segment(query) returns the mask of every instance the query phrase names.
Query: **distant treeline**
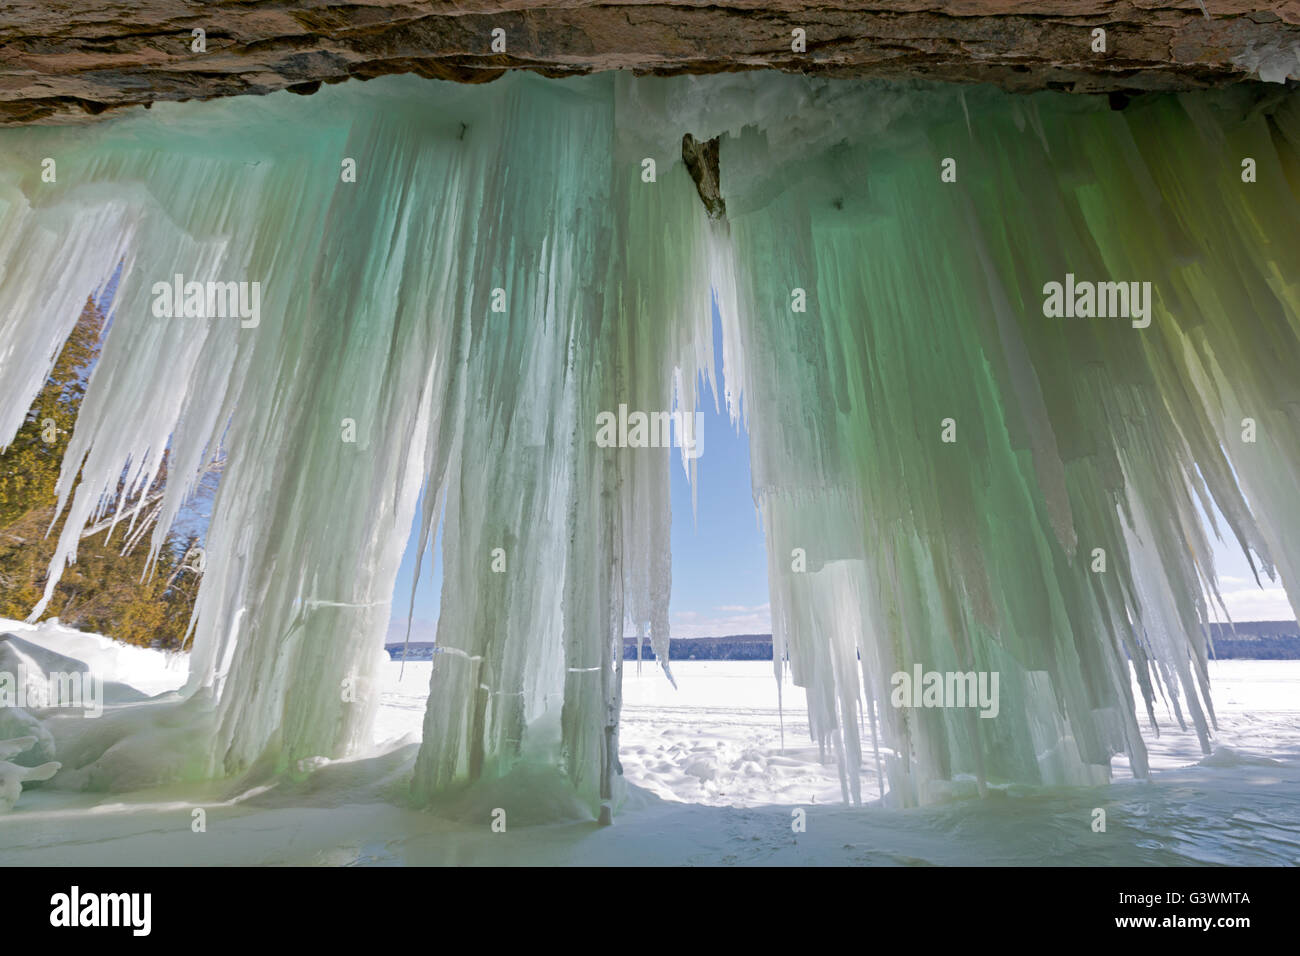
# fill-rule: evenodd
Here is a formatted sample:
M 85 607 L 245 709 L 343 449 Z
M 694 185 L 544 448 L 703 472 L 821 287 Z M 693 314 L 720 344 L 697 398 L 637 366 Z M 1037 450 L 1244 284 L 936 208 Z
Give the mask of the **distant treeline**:
M 772 660 L 772 639 L 769 633 L 706 638 L 673 638 L 670 643 L 670 660 Z M 625 660 L 636 660 L 637 651 L 635 638 L 625 638 L 624 652 Z M 648 639 L 642 641 L 642 660 L 654 660 L 655 656 Z
M 1235 625 L 1235 629 L 1225 624 L 1212 624 L 1212 636 L 1216 659 L 1300 659 L 1300 626 L 1295 622 L 1246 622 Z M 772 641 L 769 633 L 706 638 L 673 638 L 670 647 L 670 660 L 772 660 Z M 406 652 L 406 660 L 432 660 L 434 644 L 427 642 L 412 642 Z M 625 638 L 624 653 L 626 661 L 636 660 L 637 651 L 635 638 Z M 387 644 L 387 649 L 394 660 L 402 660 L 404 644 Z M 656 660 L 649 641 L 645 640 L 642 645 L 642 660 Z
M 1300 659 L 1300 625 L 1293 621 L 1285 622 L 1246 622 L 1235 625 L 1235 632 L 1229 625 L 1213 624 L 1211 632 L 1216 659 Z M 752 634 L 710 638 L 673 638 L 670 647 L 670 660 L 772 660 L 771 634 Z M 636 657 L 636 639 L 625 639 L 624 658 L 633 661 Z M 642 649 L 642 660 L 655 660 L 649 641 L 644 641 Z
M 1231 627 L 1225 624 L 1212 624 L 1212 637 L 1216 656 L 1220 659 L 1300 659 L 1300 625 L 1293 621 L 1285 622 L 1243 622 Z
M 771 634 L 754 635 L 738 635 L 714 638 L 671 639 L 670 660 L 772 660 Z M 386 648 L 392 660 L 430 661 L 435 653 L 435 645 L 431 642 L 413 642 L 408 645 L 399 642 L 387 644 Z M 636 638 L 627 638 L 625 642 L 625 660 L 636 661 Z M 642 644 L 642 659 L 649 661 L 656 659 L 648 639 Z

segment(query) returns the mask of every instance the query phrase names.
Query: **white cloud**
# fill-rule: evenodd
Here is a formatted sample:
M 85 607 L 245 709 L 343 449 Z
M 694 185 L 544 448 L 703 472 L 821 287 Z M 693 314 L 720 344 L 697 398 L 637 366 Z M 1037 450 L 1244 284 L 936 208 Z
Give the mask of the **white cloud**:
M 684 611 L 673 613 L 671 621 L 671 633 L 674 638 L 720 637 L 741 634 L 765 634 L 771 632 L 770 604 L 765 604 L 751 606 L 737 605 L 724 605 L 713 608 L 711 612 Z
M 436 622 L 423 619 L 416 618 L 411 621 L 410 639 L 411 643 L 426 642 L 434 642 L 436 635 Z M 407 622 L 405 617 L 390 619 L 386 640 L 386 644 L 403 643 L 406 639 L 406 628 Z
M 1282 587 L 1273 585 L 1265 578 L 1260 579 L 1267 586 L 1260 588 L 1252 579 L 1239 577 L 1226 576 L 1219 579 L 1220 593 L 1234 622 L 1258 621 L 1293 621 L 1296 616 L 1287 598 L 1286 592 Z M 1213 621 L 1226 620 L 1217 604 L 1207 597 Z

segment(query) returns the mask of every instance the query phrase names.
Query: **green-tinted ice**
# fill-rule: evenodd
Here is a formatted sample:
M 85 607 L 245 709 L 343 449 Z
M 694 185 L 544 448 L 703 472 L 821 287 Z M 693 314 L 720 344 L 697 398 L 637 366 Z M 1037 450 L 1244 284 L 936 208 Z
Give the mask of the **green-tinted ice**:
M 61 492 L 71 512 L 54 574 L 121 475 L 145 488 L 168 449 L 169 491 L 156 542 L 204 465 L 223 447 L 227 460 L 209 532 L 189 688 L 202 775 L 295 768 L 355 750 L 366 738 L 377 695 L 371 684 L 406 536 L 423 487 L 425 546 L 442 520 L 444 581 L 437 655 L 413 791 L 421 801 L 525 762 L 557 768 L 591 807 L 617 798 L 617 730 L 622 633 L 647 633 L 662 658 L 669 635 L 669 468 L 694 463 L 677 448 L 605 448 L 595 440 L 601 412 L 693 410 L 712 381 L 711 298 L 722 314 L 726 404 L 750 434 L 755 498 L 767 535 L 776 663 L 808 690 L 812 734 L 842 762 L 845 798 L 856 799 L 862 752 L 875 750 L 898 803 L 936 800 L 955 782 L 1101 783 L 1118 752 L 1145 774 L 1139 715 L 1161 693 L 1209 740 L 1206 588 L 1216 593 L 1206 513 L 1289 586 L 1300 573 L 1300 157 L 1300 99 L 1252 90 L 1143 99 L 1116 113 L 1102 100 L 751 75 L 661 80 L 606 76 L 559 82 L 518 75 L 481 88 L 397 78 L 262 98 L 155 107 L 82 128 L 0 132 L 0 441 L 11 439 L 88 294 L 125 262 L 112 325 L 66 460 Z M 893 706 L 894 676 L 922 672 L 997 674 L 997 708 Z M 159 316 L 157 285 L 258 282 L 257 316 Z M 710 221 L 679 158 L 686 132 L 703 141 L 720 134 L 725 221 Z M 1049 285 L 1094 291 L 1090 317 L 1056 315 Z M 1134 706 L 1129 661 L 1147 700 Z

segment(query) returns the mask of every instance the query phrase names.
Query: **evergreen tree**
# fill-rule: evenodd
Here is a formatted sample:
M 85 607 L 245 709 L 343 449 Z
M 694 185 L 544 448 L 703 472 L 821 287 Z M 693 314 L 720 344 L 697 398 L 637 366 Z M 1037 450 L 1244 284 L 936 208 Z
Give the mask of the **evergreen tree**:
M 89 301 L 13 443 L 0 456 L 0 617 L 24 619 L 42 596 L 64 516 L 56 514 L 55 486 L 89 376 L 98 355 L 105 316 Z M 169 535 L 154 567 L 148 567 L 149 538 L 145 531 L 155 515 L 144 507 L 140 523 L 128 537 L 129 521 L 112 528 L 107 521 L 83 534 L 76 562 L 65 570 L 44 617 L 57 617 L 66 625 L 103 634 L 133 644 L 174 649 L 181 647 L 193 609 L 200 571 L 193 557 L 199 536 Z M 159 495 L 166 478 L 166 465 L 144 496 L 147 503 Z M 106 513 L 117 510 L 114 500 Z M 140 500 L 127 501 L 128 509 Z M 118 499 L 126 491 L 119 485 Z

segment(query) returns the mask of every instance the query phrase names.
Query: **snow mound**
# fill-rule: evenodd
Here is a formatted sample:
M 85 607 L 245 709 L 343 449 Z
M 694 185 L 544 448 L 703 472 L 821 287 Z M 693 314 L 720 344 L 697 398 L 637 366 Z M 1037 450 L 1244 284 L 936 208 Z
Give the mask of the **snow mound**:
M 119 703 L 143 699 L 180 688 L 185 682 L 188 672 L 188 655 L 122 644 L 104 636 L 84 632 L 62 625 L 56 617 L 35 625 L 0 618 L 0 670 L 7 669 L 6 652 L 22 654 L 29 666 L 37 666 L 42 673 L 53 671 L 91 673 L 105 681 L 106 703 Z
M 527 762 L 518 764 L 505 775 L 494 779 L 481 779 L 472 785 L 433 802 L 428 809 L 441 818 L 468 825 L 480 824 L 487 829 L 502 820 L 507 831 L 514 827 L 528 827 L 559 823 L 592 822 L 596 819 L 573 785 L 557 767 Z
M 1280 767 L 1284 765 L 1278 761 L 1260 756 L 1246 754 L 1227 746 L 1221 745 L 1214 748 L 1213 753 L 1197 762 L 1199 766 L 1219 768 L 1228 768 L 1248 766 L 1267 766 Z
M 24 784 L 47 780 L 51 789 L 113 791 L 134 790 L 177 781 L 200 779 L 210 773 L 202 740 L 212 732 L 210 695 L 199 694 L 184 702 L 170 694 L 184 684 L 187 670 L 184 656 L 116 643 L 108 638 L 74 630 L 54 619 L 35 625 L 0 619 L 0 674 L 8 676 L 8 687 L 15 695 L 20 681 L 29 706 L 0 706 L 0 784 L 0 812 L 14 807 Z M 96 681 L 96 709 L 45 706 L 42 686 L 55 674 L 76 675 Z

